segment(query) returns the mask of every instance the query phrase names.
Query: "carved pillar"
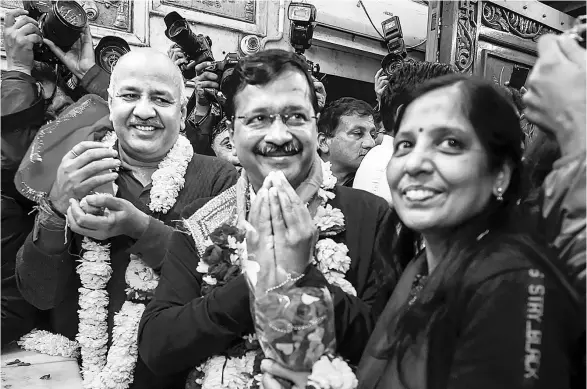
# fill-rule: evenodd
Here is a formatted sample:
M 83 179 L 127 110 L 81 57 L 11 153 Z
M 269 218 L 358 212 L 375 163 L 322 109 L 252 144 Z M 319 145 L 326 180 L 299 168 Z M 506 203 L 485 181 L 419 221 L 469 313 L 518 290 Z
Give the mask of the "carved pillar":
M 441 2 L 439 6 L 440 23 L 436 33 L 431 28 L 429 31 L 429 39 L 438 39 L 438 57 L 439 62 L 450 63 L 455 65 L 461 72 L 465 72 L 471 74 L 473 71 L 476 48 L 478 37 L 478 9 L 480 1 L 474 0 L 459 0 L 461 1 Z M 427 54 L 427 58 L 433 58 L 433 55 Z
M 477 1 L 464 0 L 459 2 L 458 14 L 456 52 L 454 63 L 461 72 L 472 74 L 473 69 L 472 68 L 476 52 L 477 32 Z

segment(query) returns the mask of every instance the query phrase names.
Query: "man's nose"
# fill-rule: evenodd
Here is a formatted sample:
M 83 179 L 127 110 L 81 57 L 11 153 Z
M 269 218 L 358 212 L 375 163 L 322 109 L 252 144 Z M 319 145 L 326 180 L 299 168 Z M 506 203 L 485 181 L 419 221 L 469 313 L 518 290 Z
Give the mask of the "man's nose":
M 283 122 L 280 118 L 276 118 L 267 131 L 265 135 L 265 142 L 272 143 L 278 145 L 282 145 L 287 143 L 291 141 L 293 137 L 287 126 Z
M 368 135 L 364 141 L 363 140 L 362 147 L 365 149 L 369 150 L 373 148 L 376 145 L 375 140 L 371 135 Z
M 147 98 L 142 97 L 137 101 L 135 106 L 133 110 L 133 114 L 137 117 L 141 119 L 147 119 L 152 118 L 156 116 L 156 112 L 151 101 Z

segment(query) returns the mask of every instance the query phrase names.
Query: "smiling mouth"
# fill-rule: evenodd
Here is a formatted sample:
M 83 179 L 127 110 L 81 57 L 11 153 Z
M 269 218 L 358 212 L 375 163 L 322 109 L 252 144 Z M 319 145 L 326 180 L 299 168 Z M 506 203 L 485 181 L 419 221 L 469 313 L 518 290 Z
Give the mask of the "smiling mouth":
M 146 132 L 151 132 L 156 130 L 158 128 L 154 126 L 142 125 L 132 125 L 130 126 L 141 131 Z
M 428 200 L 434 197 L 440 193 L 434 190 L 426 189 L 408 189 L 403 191 L 403 195 L 408 201 L 415 202 L 423 202 Z

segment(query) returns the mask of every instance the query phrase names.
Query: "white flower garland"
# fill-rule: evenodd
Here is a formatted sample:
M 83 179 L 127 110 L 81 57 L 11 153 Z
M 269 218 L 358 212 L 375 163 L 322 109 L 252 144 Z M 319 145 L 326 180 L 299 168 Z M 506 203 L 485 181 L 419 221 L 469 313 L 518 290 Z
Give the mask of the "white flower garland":
M 328 237 L 318 240 L 315 249 L 315 255 L 312 261 L 323 274 L 329 283 L 339 287 L 347 294 L 356 296 L 356 291 L 353 285 L 344 278 L 350 267 L 351 259 L 348 255 L 348 247 L 343 243 L 337 243 Z M 249 353 L 233 362 L 234 358 L 227 361 L 225 356 L 213 356 L 197 368 L 204 373 L 201 389 L 211 389 L 224 388 L 228 389 L 250 387 L 253 381 L 247 381 L 247 385 L 231 386 L 234 381 L 225 381 L 223 386 L 220 380 L 212 378 L 224 372 L 224 377 L 237 377 L 241 380 L 250 375 L 253 370 L 253 365 L 255 357 L 254 353 Z M 330 162 L 322 162 L 322 168 L 323 182 L 318 191 L 318 195 L 322 201 L 313 220 L 321 236 L 335 236 L 344 230 L 344 213 L 326 202 L 335 198 L 335 194 L 331 190 L 336 186 L 336 179 L 330 169 Z M 246 254 L 246 239 L 238 245 L 233 237 L 228 237 L 229 243 L 229 248 L 239 254 L 231 254 L 231 259 L 233 263 L 240 259 L 244 258 L 243 265 L 247 265 Z M 203 282 L 213 286 L 218 282 L 214 277 L 208 274 L 208 266 L 201 258 L 198 264 L 197 271 L 203 274 Z M 212 241 L 207 241 L 208 245 L 212 245 Z M 230 242 L 231 238 L 234 239 L 234 244 Z
M 126 301 L 114 317 L 114 325 L 110 350 L 107 349 L 108 335 L 108 294 L 105 289 L 112 273 L 110 265 L 110 245 L 98 243 L 85 236 L 82 243 L 83 253 L 82 258 L 76 270 L 80 277 L 83 287 L 79 289 L 79 320 L 77 344 L 60 335 L 47 336 L 46 332 L 34 331 L 20 339 L 23 349 L 33 350 L 50 354 L 73 357 L 81 347 L 83 386 L 88 389 L 114 388 L 119 389 L 128 388 L 133 381 L 133 375 L 138 355 L 137 339 L 139 322 L 145 308 L 144 304 Z M 184 187 L 187 167 L 193 156 L 193 149 L 190 142 L 181 134 L 175 144 L 153 174 L 149 208 L 153 212 L 167 213 L 173 206 L 180 191 Z M 158 276 L 139 257 L 132 255 L 124 277 L 128 286 L 127 293 L 132 292 L 136 293 L 152 291 L 158 284 Z M 117 139 L 113 130 L 105 135 L 102 142 L 110 147 L 114 145 Z
M 318 389 L 355 389 L 358 385 L 358 381 L 352 370 L 346 362 L 340 358 L 335 358 L 330 356 L 324 355 L 313 365 L 311 374 L 308 378 L 307 387 L 312 387 Z
M 61 335 L 54 334 L 47 331 L 35 329 L 20 338 L 17 342 L 18 346 L 26 350 L 30 350 L 54 356 L 59 356 L 67 358 L 77 358 L 79 355 L 79 344 Z

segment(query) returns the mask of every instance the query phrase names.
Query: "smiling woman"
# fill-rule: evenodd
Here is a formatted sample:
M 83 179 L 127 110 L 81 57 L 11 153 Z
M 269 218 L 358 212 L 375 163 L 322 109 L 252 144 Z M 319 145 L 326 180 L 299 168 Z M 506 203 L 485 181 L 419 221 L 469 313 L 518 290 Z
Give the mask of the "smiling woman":
M 401 220 L 401 231 L 395 247 L 393 260 L 407 266 L 370 340 L 358 370 L 359 388 L 423 388 L 568 387 L 571 374 L 570 351 L 582 332 L 579 323 L 579 311 L 565 288 L 559 273 L 549 265 L 549 252 L 536 237 L 530 221 L 517 202 L 523 195 L 521 131 L 517 115 L 505 96 L 490 83 L 460 75 L 451 75 L 432 80 L 412 95 L 397 121 L 395 152 L 388 166 L 387 174 L 395 208 Z

